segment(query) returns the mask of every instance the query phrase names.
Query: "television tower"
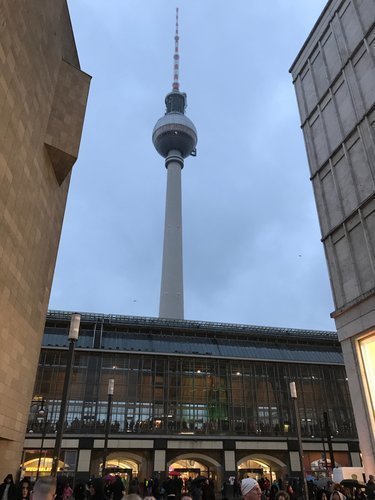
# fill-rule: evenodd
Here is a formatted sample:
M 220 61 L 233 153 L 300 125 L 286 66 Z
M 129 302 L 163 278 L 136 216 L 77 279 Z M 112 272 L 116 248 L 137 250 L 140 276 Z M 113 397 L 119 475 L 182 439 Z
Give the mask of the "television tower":
M 153 130 L 152 138 L 154 146 L 159 154 L 165 158 L 165 165 L 167 169 L 167 185 L 164 236 L 162 272 L 159 313 L 159 317 L 184 319 L 183 284 L 182 231 L 181 186 L 181 171 L 184 165 L 184 159 L 190 155 L 196 156 L 197 131 L 191 120 L 185 115 L 186 103 L 186 94 L 181 92 L 179 88 L 179 42 L 178 7 L 176 13 L 176 22 L 174 64 L 172 91 L 165 96 L 166 111 L 164 116 L 158 120 Z

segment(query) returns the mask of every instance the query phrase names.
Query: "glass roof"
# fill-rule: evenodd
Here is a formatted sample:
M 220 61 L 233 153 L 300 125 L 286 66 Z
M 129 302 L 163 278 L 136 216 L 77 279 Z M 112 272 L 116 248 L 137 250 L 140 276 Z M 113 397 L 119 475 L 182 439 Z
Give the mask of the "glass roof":
M 336 332 L 328 332 L 244 325 L 139 317 L 89 314 L 83 313 L 81 319 L 81 329 L 88 333 L 88 322 L 102 324 L 100 349 L 161 355 L 204 356 L 204 357 L 267 360 L 285 362 L 336 364 L 343 365 L 343 359 Z M 65 328 L 46 328 L 46 334 L 43 342 L 43 346 L 67 346 L 67 340 Z M 66 326 L 70 320 L 71 312 L 49 311 L 47 320 L 62 322 Z M 79 342 L 76 347 L 91 348 L 94 344 L 88 345 L 88 337 L 84 343 Z
M 249 333 L 265 335 L 295 337 L 299 337 L 303 336 L 312 338 L 337 340 L 337 333 L 334 331 L 328 331 L 286 328 L 254 325 L 249 325 L 230 323 L 222 323 L 201 321 L 189 320 L 182 320 L 136 316 L 112 315 L 89 313 L 80 312 L 83 321 L 88 321 L 108 323 L 113 325 L 117 324 L 136 325 L 160 327 L 179 327 L 180 330 L 192 329 L 196 330 L 228 332 L 234 332 L 237 334 L 244 333 L 249 334 Z M 47 314 L 47 319 L 63 319 L 70 320 L 71 316 L 74 312 L 49 310 Z

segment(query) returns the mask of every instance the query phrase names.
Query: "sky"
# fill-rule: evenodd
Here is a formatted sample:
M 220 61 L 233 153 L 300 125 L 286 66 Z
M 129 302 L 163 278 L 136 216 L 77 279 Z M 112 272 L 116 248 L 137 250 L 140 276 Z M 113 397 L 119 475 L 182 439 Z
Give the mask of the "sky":
M 325 5 L 325 0 L 173 0 L 68 0 L 82 70 L 90 74 L 92 79 L 79 157 L 73 170 L 49 308 L 60 310 L 157 317 L 159 304 L 166 182 L 164 160 L 153 147 L 151 136 L 154 124 L 165 112 L 164 97 L 171 90 L 176 6 L 180 14 L 180 89 L 187 93 L 188 105 L 186 113 L 198 129 L 197 157 L 186 158 L 182 174 L 185 319 L 307 329 L 334 330 L 333 304 L 295 95 L 289 68 Z

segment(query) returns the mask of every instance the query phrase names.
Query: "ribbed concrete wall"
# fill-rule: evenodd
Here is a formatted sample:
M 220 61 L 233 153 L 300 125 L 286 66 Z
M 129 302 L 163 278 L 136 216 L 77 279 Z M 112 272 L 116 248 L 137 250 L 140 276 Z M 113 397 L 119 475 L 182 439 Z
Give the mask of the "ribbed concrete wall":
M 359 436 L 363 459 L 367 474 L 373 473 L 375 466 L 375 440 L 374 403 L 368 398 L 370 381 L 363 370 L 359 343 L 360 339 L 375 332 L 375 6 L 374 0 L 330 0 L 292 66 L 291 71 L 295 87 L 321 229 L 336 310 L 333 314 L 342 346 Z
M 373 198 L 375 182 L 375 112 L 373 108 L 375 101 L 375 4 L 372 0 L 357 2 L 347 0 L 333 2 L 314 33 L 313 37 L 292 69 L 306 145 L 323 240 L 327 256 L 336 308 L 341 308 L 375 287 L 375 204 Z

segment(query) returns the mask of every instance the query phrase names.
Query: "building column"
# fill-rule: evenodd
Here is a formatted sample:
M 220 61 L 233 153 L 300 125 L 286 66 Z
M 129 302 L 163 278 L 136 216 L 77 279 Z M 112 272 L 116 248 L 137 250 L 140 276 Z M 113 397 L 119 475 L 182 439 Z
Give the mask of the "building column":
M 75 479 L 76 482 L 84 481 L 88 480 L 90 476 L 90 472 L 91 456 L 92 451 L 90 450 L 82 449 L 84 450 L 79 450 L 78 455 L 77 469 Z
M 363 465 L 366 476 L 375 472 L 375 441 L 373 431 L 375 427 L 373 418 L 370 413 L 369 408 L 370 397 L 366 392 L 366 387 L 365 383 L 366 377 L 353 345 L 357 340 L 349 338 L 341 341 L 341 345 L 347 373 L 350 374 L 348 381 L 350 393 L 354 411 L 355 420 L 362 456 Z M 341 332 L 338 330 L 339 338 Z
M 154 439 L 154 455 L 153 470 L 153 474 L 157 477 L 162 481 L 166 478 L 166 457 L 167 439 Z
M 77 483 L 81 481 L 86 481 L 90 478 L 91 459 L 94 442 L 94 438 L 81 438 L 79 441 L 78 457 L 75 481 Z
M 292 439 L 288 440 L 288 447 L 289 469 L 289 474 L 291 477 L 295 476 L 299 476 L 301 472 L 299 447 L 297 440 L 290 440 Z
M 221 477 L 222 485 L 225 481 L 226 485 L 226 497 L 230 499 L 234 497 L 234 483 L 233 478 L 237 480 L 236 458 L 234 449 L 225 449 L 223 452 L 224 457 L 223 458 L 223 465 L 224 463 L 222 478 Z M 225 448 L 231 448 L 234 443 L 230 442 L 225 443 Z M 232 480 L 228 481 L 230 477 Z

